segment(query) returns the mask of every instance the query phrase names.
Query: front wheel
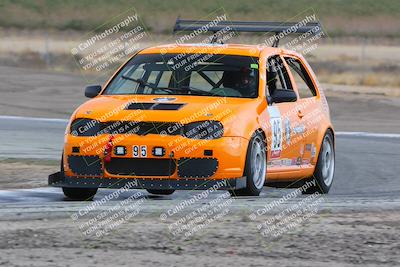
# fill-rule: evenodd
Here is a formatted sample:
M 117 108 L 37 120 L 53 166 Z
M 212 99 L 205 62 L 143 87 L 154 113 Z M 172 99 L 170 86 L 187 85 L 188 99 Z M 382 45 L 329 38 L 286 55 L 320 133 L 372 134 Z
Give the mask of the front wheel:
M 62 189 L 65 196 L 69 199 L 74 200 L 87 201 L 91 201 L 97 192 L 99 188 L 75 188 L 63 187 Z M 62 153 L 60 171 L 62 175 L 64 175 L 64 171 L 63 154 L 65 153 Z
M 232 196 L 259 196 L 263 188 L 265 180 L 266 172 L 266 148 L 263 136 L 259 133 L 256 133 L 251 139 L 249 143 L 246 159 L 245 168 L 246 184 L 246 188 L 237 190 L 230 191 Z
M 332 132 L 328 131 L 325 135 L 321 146 L 316 167 L 314 174 L 311 181 L 315 181 L 314 185 L 310 187 L 302 193 L 307 194 L 311 194 L 317 192 L 324 194 L 328 193 L 331 187 L 333 181 L 335 168 L 335 154 L 333 136 Z
M 75 188 L 63 187 L 62 190 L 63 188 L 64 195 L 68 198 L 72 200 L 89 201 L 91 201 L 97 192 L 98 189 L 96 188 Z

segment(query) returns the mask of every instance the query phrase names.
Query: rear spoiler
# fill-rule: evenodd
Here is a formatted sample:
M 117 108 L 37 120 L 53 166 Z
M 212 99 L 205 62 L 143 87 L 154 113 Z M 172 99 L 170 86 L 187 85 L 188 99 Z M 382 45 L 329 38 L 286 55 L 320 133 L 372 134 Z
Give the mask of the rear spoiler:
M 257 32 L 270 33 L 268 32 L 274 33 L 278 38 L 280 33 L 295 34 L 300 34 L 308 32 L 315 35 L 323 31 L 320 22 L 313 21 L 301 22 L 261 22 L 239 21 L 228 21 L 224 20 L 220 21 L 210 21 L 202 20 L 198 21 L 194 20 L 184 20 L 177 18 L 173 31 L 173 32 L 186 31 L 192 31 L 201 30 L 205 32 L 213 32 L 214 36 L 218 31 L 225 29 L 229 26 L 230 30 L 238 32 L 250 32 L 254 33 Z M 273 47 L 277 47 L 280 39 L 276 38 L 274 42 Z

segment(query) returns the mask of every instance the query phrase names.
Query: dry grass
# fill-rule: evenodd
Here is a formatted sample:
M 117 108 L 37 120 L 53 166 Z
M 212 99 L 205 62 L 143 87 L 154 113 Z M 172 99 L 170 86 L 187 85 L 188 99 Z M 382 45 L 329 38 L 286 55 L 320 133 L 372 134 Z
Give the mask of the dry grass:
M 387 87 L 400 87 L 400 46 L 391 46 L 366 43 L 352 45 L 340 43 L 335 44 L 329 40 L 323 40 L 314 51 L 306 56 L 321 82 L 333 84 Z M 46 36 L 44 31 L 36 30 L 32 31 L 18 30 L 0 30 L 0 36 L 3 36 L 0 43 L 0 65 L 38 68 L 72 72 L 81 72 L 69 50 L 85 38 L 80 32 L 72 31 L 49 31 Z M 169 35 L 152 34 L 152 37 L 140 43 L 140 47 L 146 47 L 164 43 L 170 43 L 175 40 Z M 261 42 L 262 36 L 241 36 L 230 42 L 257 43 Z
M 354 73 L 349 72 L 345 73 L 341 73 L 337 74 L 335 73 L 327 75 L 319 75 L 319 80 L 324 83 L 336 84 L 351 85 L 371 86 L 382 87 L 399 87 L 400 91 L 400 77 L 395 74 L 371 73 Z
M 254 0 L 250 1 L 236 0 L 211 0 L 193 1 L 171 0 L 167 1 L 159 0 L 134 1 L 130 0 L 121 0 L 115 1 L 99 0 L 95 3 L 91 0 L 74 1 L 70 0 L 1 0 L 0 5 L 0 26 L 36 29 L 44 29 L 49 28 L 61 30 L 71 30 L 90 31 L 108 21 L 113 17 L 130 9 L 135 8 L 147 27 L 153 32 L 160 33 L 170 33 L 176 17 L 180 15 L 185 18 L 199 19 L 212 17 L 225 12 L 231 20 L 299 20 L 308 14 L 315 13 L 321 19 L 330 35 L 335 36 L 341 35 L 376 36 L 400 36 L 399 25 L 400 2 L 392 0 L 355 0 L 351 1 L 343 0 L 283 0 L 279 1 L 269 0 Z

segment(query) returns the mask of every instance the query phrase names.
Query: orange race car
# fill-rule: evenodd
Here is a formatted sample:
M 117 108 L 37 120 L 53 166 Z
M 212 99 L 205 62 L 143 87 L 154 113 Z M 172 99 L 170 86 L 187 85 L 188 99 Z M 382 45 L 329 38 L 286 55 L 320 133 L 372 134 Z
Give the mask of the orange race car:
M 62 188 L 66 196 L 73 199 L 91 199 L 96 193 L 98 188 L 140 188 L 154 194 L 170 194 L 179 189 L 205 189 L 210 188 L 228 190 L 235 195 L 259 195 L 265 185 L 280 187 L 298 187 L 307 184 L 303 193 L 327 193 L 331 186 L 334 174 L 335 160 L 335 138 L 326 99 L 310 66 L 300 54 L 273 46 L 222 44 L 215 40 L 210 44 L 176 44 L 153 47 L 141 50 L 120 67 L 104 86 L 88 86 L 84 94 L 92 99 L 79 107 L 73 114 L 67 127 L 60 171 L 49 176 L 49 185 Z M 230 22 L 208 28 L 215 33 L 227 25 L 234 31 L 267 32 L 279 33 L 290 27 L 292 23 L 246 22 Z M 174 30 L 194 30 L 203 26 L 207 21 L 198 22 L 178 20 Z M 314 22 L 297 28 L 296 33 L 304 33 L 320 24 Z

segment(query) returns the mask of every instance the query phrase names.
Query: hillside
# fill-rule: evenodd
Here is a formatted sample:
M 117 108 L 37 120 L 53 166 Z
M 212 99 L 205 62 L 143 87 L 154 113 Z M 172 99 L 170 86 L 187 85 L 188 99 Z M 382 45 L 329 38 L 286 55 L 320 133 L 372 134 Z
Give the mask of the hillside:
M 0 0 L 0 27 L 7 28 L 12 27 L 22 29 L 47 29 L 89 31 L 97 28 L 112 18 L 132 8 L 137 11 L 140 17 L 151 32 L 156 33 L 169 33 L 176 17 L 199 19 L 212 17 L 225 12 L 231 20 L 277 20 L 290 21 L 302 19 L 307 14 L 316 13 L 331 36 L 400 37 L 400 1 L 392 0 L 354 0 L 350 1 L 342 0 L 282 0 L 278 1 L 272 0 L 211 0 L 193 1 L 171 0 L 166 1 L 160 0 L 148 0 L 144 1 L 130 0 L 117 0 L 113 1 L 103 0 L 82 0 L 78 1 L 68 0 Z

